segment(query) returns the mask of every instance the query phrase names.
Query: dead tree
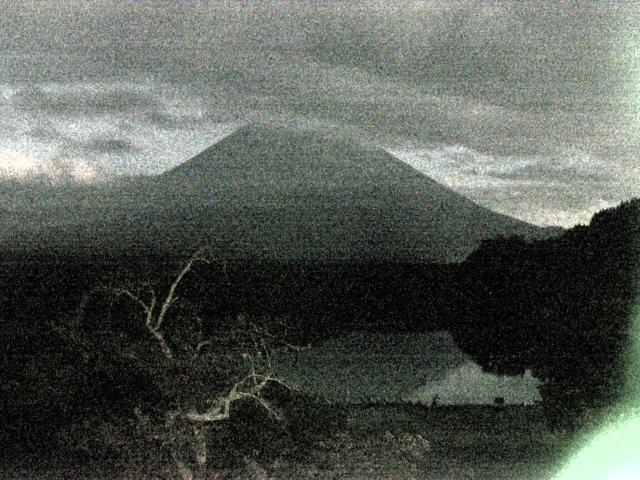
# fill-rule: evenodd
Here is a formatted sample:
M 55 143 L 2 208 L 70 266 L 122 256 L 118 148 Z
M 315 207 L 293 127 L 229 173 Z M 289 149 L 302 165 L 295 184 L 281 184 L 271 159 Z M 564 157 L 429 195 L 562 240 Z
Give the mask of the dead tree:
M 159 302 L 155 291 L 152 286 L 148 286 L 149 293 L 149 297 L 147 301 L 143 300 L 139 295 L 133 293 L 132 290 L 125 288 L 106 288 L 112 293 L 117 296 L 126 296 L 141 307 L 145 316 L 145 327 L 155 340 L 160 348 L 165 358 L 169 361 L 174 361 L 174 356 L 173 351 L 167 342 L 163 331 L 163 327 L 169 311 L 178 299 L 176 292 L 183 279 L 193 268 L 196 263 L 210 263 L 206 248 L 201 248 L 192 255 L 178 274 L 170 286 L 165 298 Z M 205 339 L 204 343 L 197 345 L 197 350 L 201 349 L 207 342 Z
M 263 395 L 265 389 L 269 384 L 276 383 L 290 387 L 274 374 L 268 342 L 273 342 L 275 335 L 240 316 L 240 327 L 246 330 L 241 333 L 253 343 L 243 352 L 242 347 L 233 351 L 216 351 L 216 341 L 212 338 L 204 338 L 202 331 L 202 320 L 196 317 L 199 333 L 190 358 L 178 358 L 164 328 L 170 313 L 179 298 L 177 292 L 185 276 L 190 273 L 196 264 L 210 262 L 207 249 L 198 249 L 186 262 L 169 287 L 165 296 L 159 296 L 151 285 L 145 284 L 146 295 L 140 295 L 141 289 L 118 287 L 101 287 L 95 290 L 105 292 L 117 298 L 122 297 L 129 299 L 143 311 L 145 329 L 162 354 L 165 369 L 156 376 L 164 383 L 176 380 L 170 376 L 180 372 L 181 381 L 192 379 L 203 373 L 209 376 L 216 371 L 212 363 L 222 357 L 227 361 L 236 356 L 236 369 L 245 369 L 244 374 L 239 371 L 232 372 L 239 379 L 221 391 L 213 388 L 209 391 L 199 392 L 199 400 L 189 405 L 181 405 L 165 411 L 161 422 L 155 422 L 137 406 L 134 412 L 140 423 L 148 426 L 153 424 L 174 448 L 173 455 L 181 477 L 185 480 L 194 478 L 194 472 L 187 461 L 176 452 L 174 438 L 189 436 L 188 443 L 192 446 L 197 470 L 204 471 L 209 455 L 207 440 L 207 426 L 230 418 L 232 404 L 241 400 L 253 400 L 275 418 L 279 418 L 278 412 Z M 87 295 L 80 309 L 81 314 L 92 295 Z M 206 346 L 210 355 L 200 355 Z M 280 348 L 294 347 L 282 342 Z

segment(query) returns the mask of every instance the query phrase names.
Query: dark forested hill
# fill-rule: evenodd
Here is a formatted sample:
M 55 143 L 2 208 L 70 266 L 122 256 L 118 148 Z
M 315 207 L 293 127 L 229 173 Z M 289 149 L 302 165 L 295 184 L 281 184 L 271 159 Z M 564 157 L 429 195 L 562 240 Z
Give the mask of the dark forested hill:
M 537 242 L 527 243 L 516 237 L 487 241 L 462 264 L 458 273 L 466 307 L 453 329 L 456 339 L 464 350 L 489 371 L 516 373 L 530 367 L 534 374 L 549 381 L 546 388 L 555 391 L 551 395 L 564 395 L 569 401 L 593 404 L 615 402 L 626 388 L 626 379 L 631 353 L 634 313 L 637 301 L 640 258 L 640 200 L 636 199 L 596 214 L 588 226 L 578 226 L 555 238 Z

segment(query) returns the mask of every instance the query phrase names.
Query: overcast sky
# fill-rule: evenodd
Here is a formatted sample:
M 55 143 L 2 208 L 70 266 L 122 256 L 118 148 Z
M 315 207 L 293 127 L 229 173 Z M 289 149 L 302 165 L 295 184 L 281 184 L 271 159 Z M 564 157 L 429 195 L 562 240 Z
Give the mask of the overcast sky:
M 455 2 L 450 0 L 427 2 L 392 1 L 254 2 L 14 2 L 0 3 L 0 176 L 40 174 L 85 182 L 122 173 L 157 173 L 189 158 L 245 122 L 256 120 L 278 120 L 341 132 L 384 147 L 436 179 L 490 208 L 539 224 L 570 225 L 587 221 L 593 212 L 640 194 L 640 2 Z

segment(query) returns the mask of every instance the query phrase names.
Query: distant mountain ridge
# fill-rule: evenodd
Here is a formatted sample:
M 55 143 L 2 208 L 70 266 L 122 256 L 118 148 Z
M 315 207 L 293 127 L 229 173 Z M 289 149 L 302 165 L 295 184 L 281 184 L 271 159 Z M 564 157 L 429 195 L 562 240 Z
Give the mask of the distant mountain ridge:
M 274 261 L 349 262 L 393 261 L 406 262 L 460 262 L 485 239 L 511 235 L 532 239 L 551 235 L 555 230 L 544 229 L 486 209 L 429 178 L 381 149 L 363 147 L 355 142 L 306 131 L 295 131 L 282 127 L 249 124 L 177 167 L 158 176 L 135 179 L 95 190 L 89 195 L 81 189 L 74 192 L 76 211 L 66 213 L 66 221 L 52 222 L 38 229 L 29 228 L 16 233 L 15 243 L 24 247 L 68 251 L 83 249 L 110 253 L 141 251 L 165 251 L 184 254 L 203 244 L 212 244 L 229 257 Z M 64 208 L 58 208 L 58 215 L 65 218 Z

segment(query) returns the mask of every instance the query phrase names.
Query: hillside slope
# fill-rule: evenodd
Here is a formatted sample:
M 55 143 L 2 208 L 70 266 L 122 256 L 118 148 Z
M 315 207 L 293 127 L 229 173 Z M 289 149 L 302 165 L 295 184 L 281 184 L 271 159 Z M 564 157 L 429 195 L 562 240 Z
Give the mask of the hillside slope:
M 460 262 L 485 239 L 503 235 L 520 235 L 528 239 L 548 235 L 549 231 L 483 208 L 410 167 L 382 149 L 367 148 L 350 141 L 276 127 L 248 125 L 183 164 L 159 176 L 135 179 L 101 191 L 95 205 L 79 204 L 67 221 L 47 222 L 42 227 L 22 230 L 14 244 L 35 248 L 72 251 L 79 249 L 112 253 L 138 251 L 189 252 L 199 244 L 213 244 L 228 257 L 278 261 L 349 262 L 376 261 L 429 262 Z

